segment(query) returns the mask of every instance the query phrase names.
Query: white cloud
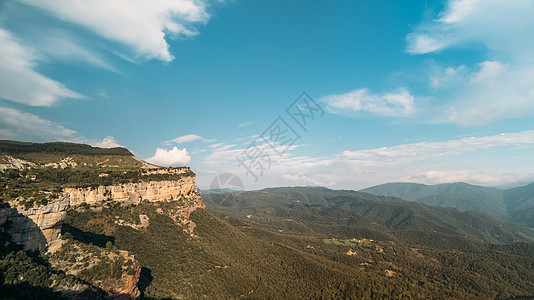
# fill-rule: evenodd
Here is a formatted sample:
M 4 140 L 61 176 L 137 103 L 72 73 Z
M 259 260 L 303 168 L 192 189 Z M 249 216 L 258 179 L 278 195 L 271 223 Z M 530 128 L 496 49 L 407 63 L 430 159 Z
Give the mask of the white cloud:
M 180 136 L 172 140 L 166 141 L 165 140 L 165 144 L 169 145 L 172 143 L 181 144 L 196 141 L 210 142 L 214 142 L 216 140 L 214 139 L 207 139 L 202 137 L 195 134 L 190 134 L 186 135 Z
M 412 182 L 426 184 L 436 184 L 462 182 L 467 182 L 472 184 L 485 186 L 504 187 L 508 188 L 515 186 L 519 186 L 531 183 L 534 178 L 534 173 L 518 174 L 485 174 L 470 170 L 464 170 L 442 171 L 431 170 L 411 175 L 400 177 L 392 181 L 398 182 Z
M 224 143 L 214 143 L 216 144 L 212 144 L 207 147 L 211 148 L 218 148 L 224 145 Z
M 377 94 L 373 94 L 368 91 L 368 89 L 360 89 L 344 94 L 326 96 L 318 100 L 327 104 L 327 110 L 332 113 L 345 113 L 366 112 L 384 116 L 397 116 L 397 117 L 410 115 L 415 112 L 414 98 L 407 89 L 399 89 L 391 93 Z
M 94 66 L 116 72 L 118 71 L 100 54 L 91 49 L 91 47 L 85 46 L 74 34 L 70 34 L 62 31 L 54 30 L 43 30 L 43 34 L 35 39 L 35 47 L 41 51 L 41 54 L 49 57 L 47 58 L 68 61 L 81 61 L 86 62 Z
M 288 146 L 280 145 L 275 143 L 267 144 L 265 140 L 260 138 L 257 138 L 241 144 L 232 144 L 218 143 L 209 146 L 209 151 L 213 151 L 203 159 L 203 163 L 210 166 L 221 166 L 232 162 L 234 165 L 238 165 L 237 157 L 243 160 L 248 160 L 247 156 L 267 155 L 272 163 L 276 163 L 280 161 L 285 157 L 290 157 L 290 152 L 303 145 L 294 145 Z
M 247 148 L 232 148 L 236 145 L 222 145 L 217 148 L 211 148 L 214 150 L 209 155 L 205 157 L 204 162 L 205 164 L 210 166 L 219 165 L 223 165 L 234 161 L 237 166 L 236 158 L 241 155 Z
M 498 79 L 499 75 L 503 74 L 506 70 L 508 66 L 496 61 L 485 61 L 478 64 L 480 67 L 480 71 L 471 75 L 470 84 L 477 84 L 492 85 L 496 83 L 496 79 Z
M 449 87 L 452 85 L 460 83 L 465 79 L 465 73 L 467 69 L 464 65 L 457 67 L 448 67 L 443 69 L 439 68 L 431 75 L 430 79 L 431 87 L 435 89 L 439 89 Z
M 88 139 L 75 131 L 53 122 L 41 118 L 35 115 L 10 108 L 0 106 L 0 139 L 25 140 L 29 141 L 42 142 L 61 141 L 68 142 L 89 144 L 93 146 L 104 148 L 123 147 L 111 136 L 107 136 L 101 140 Z
M 307 176 L 301 174 L 295 175 L 294 175 L 287 174 L 282 176 L 284 179 L 295 182 L 296 184 L 303 185 L 323 186 L 330 187 L 328 186 L 332 186 L 336 183 L 335 182 L 325 183 L 321 181 L 313 179 Z
M 19 139 L 41 141 L 48 141 L 59 140 L 63 141 L 72 139 L 76 133 L 76 131 L 68 129 L 51 121 L 45 120 L 35 115 L 4 107 L 0 107 L 0 138 L 5 139 Z
M 320 100 L 327 104 L 327 110 L 333 113 L 349 115 L 366 113 L 384 116 L 417 117 L 417 121 L 429 123 L 455 123 L 462 126 L 472 126 L 485 124 L 499 119 L 518 118 L 534 115 L 534 40 L 531 35 L 534 30 L 534 0 L 505 1 L 491 0 L 449 0 L 446 9 L 434 20 L 420 24 L 414 31 L 407 36 L 407 52 L 414 54 L 436 54 L 434 59 L 439 59 L 439 52 L 450 48 L 469 49 L 479 52 L 481 57 L 490 58 L 471 65 L 437 67 L 433 60 L 425 66 L 430 72 L 421 72 L 433 89 L 429 95 L 419 95 L 417 106 L 408 89 L 400 89 L 391 93 L 381 94 L 373 94 L 367 89 L 359 89 L 346 94 L 326 96 Z M 454 57 L 462 58 L 461 54 Z
M 253 170 L 258 177 L 257 181 L 245 168 L 237 163 L 236 156 L 242 157 L 245 147 L 233 147 L 219 152 L 217 147 L 202 163 L 220 172 L 231 172 L 239 175 L 245 183 L 248 190 L 268 186 L 283 186 L 292 182 L 296 185 L 319 185 L 340 188 L 356 189 L 392 181 L 412 181 L 424 183 L 434 183 L 463 181 L 475 184 L 494 186 L 513 185 L 519 182 L 524 183 L 534 179 L 534 175 L 528 167 L 534 163 L 532 156 L 528 154 L 534 147 L 534 130 L 520 132 L 499 134 L 477 137 L 468 137 L 443 141 L 428 141 L 371 149 L 349 150 L 327 157 L 318 157 L 296 156 L 294 151 L 285 152 L 282 156 L 271 154 L 271 166 L 260 175 L 259 171 Z M 207 184 L 209 176 L 199 176 L 199 184 Z M 501 158 L 507 156 L 507 161 Z
M 186 148 L 180 149 L 174 146 L 171 150 L 167 150 L 159 148 L 156 149 L 155 155 L 144 160 L 148 162 L 156 165 L 165 166 L 172 166 L 183 165 L 187 164 L 191 161 L 191 157 L 187 152 Z
M 515 133 L 504 133 L 492 136 L 478 137 L 469 137 L 441 142 L 421 142 L 367 150 L 345 151 L 341 154 L 340 158 L 352 161 L 364 165 L 379 165 L 394 164 L 410 162 L 459 154 L 465 152 L 469 152 L 507 146 L 534 145 L 534 130 Z
M 407 37 L 407 52 L 414 54 L 434 53 L 451 48 L 467 48 L 480 49 L 483 45 L 482 56 L 494 58 L 483 61 L 470 67 L 463 66 L 458 68 L 451 67 L 431 77 L 431 86 L 435 88 L 448 88 L 448 95 L 441 96 L 439 109 L 428 115 L 435 121 L 456 123 L 465 126 L 479 125 L 501 119 L 525 117 L 534 114 L 534 47 L 532 36 L 534 29 L 534 1 L 530 0 L 504 1 L 490 0 L 450 0 L 446 8 L 435 20 L 421 24 Z
M 212 174 L 217 174 L 217 172 L 213 170 L 205 170 L 202 169 L 194 171 L 197 173 L 205 174 L 214 175 Z
M 477 43 L 484 45 L 491 51 L 507 53 L 525 60 L 534 46 L 534 40 L 530 38 L 534 24 L 534 2 L 530 0 L 502 1 L 498 0 L 450 0 L 446 9 L 441 13 L 439 18 L 419 26 L 412 34 L 408 35 L 408 52 L 416 54 L 422 54 L 434 52 L 459 45 L 466 45 Z
M 92 143 L 91 144 L 96 147 L 105 148 L 124 147 L 118 143 L 112 136 L 108 135 L 101 141 L 96 142 Z
M 34 70 L 37 56 L 33 51 L 23 46 L 5 30 L 0 28 L 0 69 L 0 98 L 6 99 L 11 101 L 33 106 L 49 106 L 63 98 L 84 98 L 84 96 L 70 90 L 60 83 L 44 76 L 38 73 Z
M 246 122 L 240 123 L 237 127 L 241 128 L 246 127 L 247 127 L 253 124 L 253 122 L 252 121 L 248 121 Z
M 101 140 L 88 139 L 75 131 L 53 122 L 41 118 L 35 115 L 10 108 L 0 106 L 0 139 L 22 140 L 24 141 L 45 142 L 60 141 L 87 144 L 98 147 L 104 148 L 123 147 L 111 136 L 107 136 Z
M 192 36 L 197 33 L 194 27 L 195 23 L 206 23 L 210 17 L 206 10 L 205 4 L 201 1 L 185 0 L 116 0 L 112 1 L 104 0 L 82 1 L 56 0 L 47 1 L 29 0 L 19 0 L 23 3 L 46 10 L 63 20 L 83 26 L 106 39 L 118 42 L 130 48 L 138 55 L 148 59 L 158 59 L 164 61 L 172 61 L 174 57 L 169 50 L 169 46 L 166 40 L 167 37 L 174 38 Z
M 419 173 L 412 175 L 401 177 L 395 181 L 402 182 L 413 182 L 427 184 L 440 184 L 444 183 L 467 182 L 478 185 L 499 185 L 504 183 L 501 176 L 493 176 L 479 173 L 468 170 L 440 171 L 430 170 L 432 171 L 428 171 Z
M 513 66 L 495 61 L 486 61 L 479 64 L 480 70 L 473 72 L 466 77 L 463 84 L 457 85 L 443 108 L 447 119 L 441 121 L 457 123 L 464 126 L 478 125 L 488 123 L 494 120 L 510 118 L 518 118 L 528 116 L 534 114 L 534 66 Z

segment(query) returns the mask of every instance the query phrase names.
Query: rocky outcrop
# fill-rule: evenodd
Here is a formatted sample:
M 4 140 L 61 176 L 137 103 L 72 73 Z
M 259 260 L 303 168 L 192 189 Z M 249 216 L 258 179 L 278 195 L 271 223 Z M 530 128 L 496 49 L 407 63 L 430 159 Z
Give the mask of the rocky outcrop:
M 47 250 L 53 252 L 61 246 L 61 226 L 66 216 L 69 207 L 75 207 L 83 204 L 98 205 L 107 200 L 127 204 L 137 204 L 144 200 L 152 202 L 185 199 L 184 207 L 177 211 L 168 212 L 174 221 L 182 225 L 186 231 L 193 235 L 195 225 L 189 218 L 192 211 L 200 207 L 205 207 L 200 197 L 195 193 L 195 177 L 191 176 L 177 180 L 141 182 L 107 186 L 100 186 L 96 188 L 65 188 L 62 195 L 59 199 L 50 201 L 47 205 L 26 209 L 21 205 L 22 199 L 9 203 L 11 207 L 0 208 L 0 225 L 8 223 L 7 231 L 12 237 L 13 241 L 24 246 L 26 250 L 38 250 L 42 252 Z
M 64 193 L 69 197 L 72 206 L 77 206 L 84 203 L 92 205 L 111 199 L 114 201 L 127 204 L 137 204 L 144 200 L 152 202 L 174 200 L 179 198 L 192 196 L 195 192 L 195 177 L 186 177 L 179 180 L 170 181 L 155 181 L 132 183 L 108 186 L 100 186 L 96 188 L 68 188 L 64 189 Z
M 24 246 L 24 250 L 38 250 L 42 252 L 46 250 L 54 251 L 61 246 L 61 226 L 66 216 L 70 203 L 68 196 L 65 195 L 59 199 L 51 201 L 46 205 L 35 208 L 26 209 L 16 201 L 10 203 L 10 207 L 0 209 L 0 225 L 5 225 L 7 233 L 11 235 L 13 241 Z
M 3 171 L 7 169 L 24 169 L 38 166 L 36 164 L 22 159 L 15 158 L 11 156 L 7 155 L 3 155 L 5 156 L 0 157 L 0 162 L 4 162 L 0 164 L 0 171 Z
M 106 297 L 106 299 L 122 300 L 139 299 L 141 295 L 141 293 L 138 287 L 138 283 L 140 278 L 141 268 L 137 268 L 135 273 L 131 275 L 124 274 L 121 279 L 124 284 L 120 287 L 116 288 L 113 293 Z
M 194 234 L 194 230 L 196 226 L 196 223 L 194 223 L 190 216 L 196 209 L 201 208 L 206 208 L 206 207 L 201 197 L 197 195 L 189 198 L 186 204 L 177 209 L 171 209 L 167 211 L 167 213 L 175 223 L 181 226 L 185 232 L 189 234 L 193 237 L 198 237 Z M 162 209 L 157 212 L 163 214 Z

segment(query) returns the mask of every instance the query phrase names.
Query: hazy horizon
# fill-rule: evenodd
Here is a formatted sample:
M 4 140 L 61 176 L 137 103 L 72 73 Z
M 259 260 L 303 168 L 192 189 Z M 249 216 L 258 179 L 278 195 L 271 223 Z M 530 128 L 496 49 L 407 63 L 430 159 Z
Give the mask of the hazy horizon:
M 531 54 L 534 49 L 531 33 L 534 28 L 534 1 L 515 2 L 456 0 L 376 4 L 372 1 L 342 1 L 330 6 L 316 0 L 287 3 L 239 1 L 158 1 L 145 6 L 140 2 L 122 2 L 117 7 L 104 0 L 81 3 L 17 0 L 0 2 L 0 139 L 40 142 L 68 141 L 104 147 L 123 146 L 145 161 L 164 166 L 188 165 L 196 173 L 199 187 L 210 188 L 218 174 L 230 173 L 239 176 L 246 191 L 268 187 L 313 185 L 356 190 L 390 182 L 410 182 L 428 184 L 463 182 L 482 186 L 515 187 L 534 182 L 534 155 L 534 63 Z

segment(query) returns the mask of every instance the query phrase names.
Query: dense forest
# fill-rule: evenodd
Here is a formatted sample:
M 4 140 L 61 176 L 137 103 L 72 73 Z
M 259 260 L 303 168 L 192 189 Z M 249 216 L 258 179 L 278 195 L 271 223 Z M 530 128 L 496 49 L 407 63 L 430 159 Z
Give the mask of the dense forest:
M 518 296 L 531 296 L 534 289 L 534 244 L 522 243 L 494 245 L 443 234 L 426 235 L 428 239 L 440 238 L 449 243 L 427 246 L 417 240 L 425 231 L 386 230 L 374 232 L 371 225 L 361 224 L 343 232 L 324 232 L 322 219 L 307 225 L 318 230 L 303 234 L 288 227 L 266 228 L 251 221 L 243 221 L 224 215 L 214 214 L 202 209 L 195 211 L 193 217 L 197 238 L 188 235 L 166 215 L 160 212 L 171 210 L 175 204 L 171 202 L 124 207 L 111 205 L 99 212 L 90 209 L 70 213 L 67 222 L 71 228 L 77 228 L 83 234 L 75 235 L 78 240 L 90 242 L 90 236 L 98 236 L 102 240 L 93 240 L 94 245 L 104 245 L 105 237 L 112 238 L 116 247 L 130 251 L 145 269 L 145 275 L 149 274 L 150 283 L 143 288 L 144 296 L 155 298 L 270 298 L 322 298 L 327 299 L 360 298 L 386 298 L 401 299 L 446 298 L 468 299 L 507 298 Z M 115 218 L 134 220 L 142 213 L 151 219 L 146 230 L 115 225 Z M 292 222 L 300 222 L 297 217 Z
M 131 152 L 125 148 L 120 147 L 110 148 L 104 148 L 94 147 L 84 144 L 62 142 L 40 143 L 21 142 L 17 141 L 0 140 L 0 154 L 18 155 L 28 153 L 55 154 L 65 154 L 70 155 L 74 154 L 89 155 L 111 155 L 134 156 Z
M 259 191 L 203 195 L 207 209 L 197 208 L 185 223 L 177 217 L 187 215 L 188 199 L 123 205 L 110 201 L 93 205 L 85 204 L 69 210 L 61 229 L 62 246 L 54 253 L 47 254 L 28 251 L 13 243 L 7 232 L 10 222 L 3 223 L 0 233 L 0 294 L 5 299 L 55 299 L 60 298 L 103 299 L 126 278 L 138 276 L 137 286 L 143 297 L 149 299 L 483 299 L 517 299 L 534 297 L 534 232 L 529 228 L 516 224 L 508 224 L 481 213 L 461 211 L 455 208 L 433 207 L 389 196 L 377 196 L 362 192 L 295 187 L 266 189 Z M 17 152 L 41 166 L 2 170 L 0 174 L 0 198 L 4 208 L 15 199 L 24 199 L 26 208 L 56 199 L 66 187 L 86 188 L 141 181 L 178 180 L 195 174 L 188 168 L 155 169 L 139 167 L 143 164 L 130 155 L 106 152 L 64 143 L 51 143 L 49 153 L 31 152 L 25 143 L 8 144 L 2 151 Z M 517 195 L 528 195 L 530 189 L 514 191 Z M 42 166 L 59 160 L 67 165 Z M 65 162 L 67 151 L 74 160 Z M 62 154 L 55 153 L 54 147 L 61 147 Z
M 225 299 L 229 298 L 250 299 L 276 298 L 281 299 L 309 298 L 326 299 L 368 298 L 409 299 L 453 298 L 458 299 L 506 299 L 533 296 L 534 286 L 534 247 L 533 243 L 489 244 L 478 240 L 421 229 L 389 229 L 364 217 L 360 220 L 344 220 L 351 212 L 341 210 L 325 212 L 310 211 L 316 218 L 306 219 L 305 214 L 293 216 L 290 221 L 268 224 L 256 214 L 243 218 L 197 209 L 191 217 L 196 224 L 194 237 L 189 234 L 169 216 L 168 212 L 179 208 L 182 203 L 173 201 L 124 206 L 109 203 L 99 208 L 86 206 L 70 211 L 63 227 L 63 234 L 70 245 L 104 253 L 107 248 L 127 251 L 135 256 L 142 270 L 139 285 L 144 297 L 155 299 Z M 12 262 L 17 253 L 6 251 L 2 258 L 3 288 L 12 291 L 23 286 L 13 281 L 19 262 Z M 84 280 L 87 284 L 87 292 L 98 298 L 99 291 L 91 287 L 91 280 L 102 279 L 102 274 L 112 278 L 117 265 L 110 262 L 102 267 L 68 280 Z M 45 262 L 56 257 L 32 254 L 33 258 L 24 263 L 41 270 L 33 273 L 44 288 L 50 275 L 41 278 L 39 274 L 55 274 Z M 140 215 L 146 215 L 150 222 L 144 229 L 117 224 L 117 219 L 138 225 Z M 68 247 L 56 255 L 69 257 Z

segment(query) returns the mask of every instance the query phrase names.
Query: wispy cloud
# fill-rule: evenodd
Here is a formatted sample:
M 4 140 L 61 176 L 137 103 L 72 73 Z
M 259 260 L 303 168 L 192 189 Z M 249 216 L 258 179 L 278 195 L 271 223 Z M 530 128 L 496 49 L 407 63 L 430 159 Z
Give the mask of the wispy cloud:
M 297 156 L 295 151 L 289 151 L 281 156 L 271 155 L 272 163 L 256 183 L 251 176 L 247 175 L 245 170 L 239 167 L 235 159 L 247 149 L 241 146 L 223 147 L 228 144 L 219 145 L 205 159 L 203 163 L 212 169 L 239 174 L 249 189 L 262 186 L 299 185 L 320 185 L 341 188 L 355 189 L 391 181 L 411 181 L 425 183 L 437 183 L 463 181 L 475 184 L 490 185 L 503 185 L 519 181 L 534 180 L 533 172 L 527 172 L 515 166 L 517 173 L 513 176 L 507 174 L 506 167 L 499 166 L 494 169 L 482 157 L 496 151 L 508 153 L 508 157 L 534 147 L 534 130 L 474 137 L 467 137 L 442 141 L 425 141 L 371 149 L 347 150 L 334 155 L 323 157 Z M 531 160 L 522 160 L 521 167 Z M 207 178 L 199 178 L 202 185 Z M 511 161 L 504 164 L 512 168 Z
M 491 51 L 508 54 L 523 61 L 528 60 L 533 61 L 529 54 L 534 46 L 534 41 L 530 38 L 534 24 L 534 2 L 527 0 L 508 1 L 490 0 L 449 0 L 446 9 L 441 12 L 438 18 L 430 22 L 421 24 L 415 31 L 407 36 L 408 45 L 407 51 L 414 54 L 423 54 L 435 52 L 460 45 L 467 45 L 477 43 L 483 44 Z
M 399 117 L 411 115 L 415 112 L 414 98 L 407 89 L 399 89 L 392 92 L 381 94 L 372 94 L 369 90 L 364 88 L 343 94 L 331 95 L 318 99 L 327 105 L 326 110 L 332 113 L 345 114 L 351 114 L 360 112 L 364 112 L 384 116 L 394 116 Z
M 113 1 L 99 0 L 75 2 L 66 0 L 38 1 L 34 0 L 18 0 L 21 2 L 47 11 L 65 21 L 80 25 L 106 39 L 118 42 L 128 47 L 137 55 L 149 59 L 156 59 L 164 61 L 171 61 L 175 58 L 170 52 L 166 38 L 176 38 L 197 35 L 195 24 L 203 24 L 207 22 L 210 16 L 206 11 L 205 2 L 189 0 L 156 0 L 148 2 L 141 0 L 117 0 Z
M 320 159 L 302 158 L 294 163 L 288 161 L 285 169 L 304 174 L 310 178 L 326 178 L 341 184 L 341 188 L 347 188 L 349 184 L 356 185 L 367 182 L 371 176 L 375 182 L 380 178 L 385 182 L 393 180 L 420 181 L 427 183 L 447 182 L 446 175 L 451 175 L 448 181 L 467 181 L 472 183 L 490 185 L 498 183 L 496 178 L 503 178 L 504 174 L 493 174 L 489 175 L 477 170 L 482 170 L 487 166 L 477 161 L 478 167 L 466 173 L 463 169 L 444 172 L 443 168 L 448 169 L 457 167 L 456 163 L 452 165 L 443 159 L 450 157 L 464 157 L 470 153 L 483 153 L 490 150 L 503 149 L 510 151 L 524 147 L 534 147 L 534 131 L 524 131 L 515 133 L 504 133 L 496 135 L 477 137 L 469 137 L 439 142 L 423 142 L 404 144 L 395 146 L 364 150 L 347 150 L 333 157 Z M 440 169 L 428 172 L 439 165 Z M 346 178 L 352 178 L 352 182 Z M 285 174 L 294 174 L 290 172 Z
M 80 94 L 75 92 L 67 88 L 62 84 L 42 75 L 35 70 L 38 54 L 34 51 L 22 45 L 7 31 L 0 28 L 0 68 L 0 98 L 32 106 L 49 106 L 64 98 L 72 98 L 76 99 L 85 98 Z
M 48 30 L 40 29 L 43 30 L 43 34 L 33 39 L 34 47 L 40 50 L 41 54 L 50 60 L 73 62 L 84 62 L 97 67 L 105 69 L 109 71 L 118 72 L 118 71 L 104 56 L 100 51 L 87 45 L 74 34 L 63 30 L 51 29 Z
M 35 115 L 10 108 L 4 107 L 0 107 L 0 138 L 5 139 L 19 139 L 24 138 L 25 140 L 44 141 L 59 140 L 63 141 L 75 138 L 76 131 L 64 127 L 51 121 L 45 120 Z
M 8 139 L 39 142 L 46 142 L 59 141 L 88 144 L 97 147 L 105 148 L 124 147 L 114 137 L 109 135 L 101 139 L 89 139 L 73 130 L 51 121 L 43 119 L 36 115 L 10 108 L 0 106 L 0 139 Z
M 442 104 L 433 119 L 439 122 L 451 122 L 466 126 L 485 124 L 500 119 L 525 117 L 534 114 L 534 58 L 532 54 L 534 50 L 534 41 L 531 37 L 534 27 L 534 2 L 529 0 L 508 1 L 486 0 L 449 0 L 447 7 L 435 20 L 421 24 L 407 36 L 407 51 L 412 54 L 436 54 L 439 59 L 439 52 L 454 48 L 466 48 L 483 45 L 486 53 L 481 57 L 493 57 L 497 59 L 483 60 L 472 66 L 448 66 L 431 76 L 431 87 L 444 89 L 448 94 L 439 99 Z
M 457 85 L 463 81 L 467 76 L 466 72 L 468 72 L 466 66 L 462 65 L 457 67 L 453 66 L 445 67 L 446 68 L 439 67 L 435 67 L 430 77 L 430 83 L 432 88 L 437 89 L 442 89 L 450 87 L 454 85 Z
M 480 150 L 484 150 L 492 148 L 508 146 L 534 145 L 534 131 L 524 131 L 516 133 L 504 133 L 496 135 L 481 137 L 469 137 L 441 142 L 423 142 L 366 150 L 346 151 L 342 152 L 339 158 L 365 165 L 378 165 L 395 164 L 409 162 L 459 154 L 461 153 Z
M 297 185 L 307 185 L 322 186 L 331 187 L 336 184 L 335 183 L 334 181 L 327 183 L 317 180 L 308 177 L 308 176 L 300 174 L 296 175 L 295 175 L 285 174 L 287 175 L 283 175 L 283 178 L 289 181 L 293 182 Z
M 236 144 L 219 144 L 215 146 L 217 147 L 212 147 L 212 152 L 204 158 L 204 163 L 209 166 L 224 165 L 229 163 L 233 163 L 237 164 L 236 158 L 244 152 L 247 148 L 236 147 Z
M 482 173 L 470 170 L 465 170 L 443 171 L 432 170 L 418 173 L 412 175 L 404 176 L 394 179 L 395 182 L 414 182 L 426 184 L 440 184 L 444 183 L 467 182 L 478 185 L 489 186 L 506 186 L 519 183 L 527 183 L 534 178 L 534 173 L 521 175 L 517 174 L 482 174 Z
M 253 124 L 253 122 L 252 121 L 248 121 L 246 122 L 240 123 L 237 127 L 241 128 L 246 127 L 247 127 Z
M 195 134 L 187 134 L 189 135 L 185 135 L 177 137 L 171 140 L 165 141 L 165 144 L 168 145 L 173 144 L 171 143 L 180 144 L 187 143 L 195 141 L 209 142 L 213 142 L 216 140 L 214 139 L 207 139 Z

